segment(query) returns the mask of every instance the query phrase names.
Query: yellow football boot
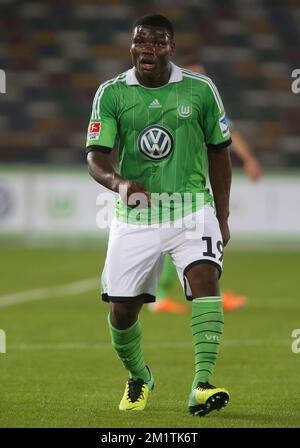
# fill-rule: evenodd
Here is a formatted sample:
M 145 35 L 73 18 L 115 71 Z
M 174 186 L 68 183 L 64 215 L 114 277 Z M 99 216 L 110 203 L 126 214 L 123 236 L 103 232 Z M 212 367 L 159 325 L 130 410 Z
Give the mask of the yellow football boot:
M 154 386 L 154 379 L 148 367 L 147 366 L 150 376 L 150 380 L 146 382 L 141 379 L 130 379 L 126 382 L 125 391 L 121 401 L 119 405 L 119 410 L 126 411 L 130 410 L 141 411 L 146 407 L 149 391 L 153 390 Z
M 191 414 L 197 416 L 203 416 L 214 410 L 220 410 L 228 404 L 229 400 L 229 394 L 227 390 L 223 388 L 218 388 L 213 386 L 208 383 L 203 383 L 199 382 L 196 388 L 192 390 L 189 398 L 188 409 Z

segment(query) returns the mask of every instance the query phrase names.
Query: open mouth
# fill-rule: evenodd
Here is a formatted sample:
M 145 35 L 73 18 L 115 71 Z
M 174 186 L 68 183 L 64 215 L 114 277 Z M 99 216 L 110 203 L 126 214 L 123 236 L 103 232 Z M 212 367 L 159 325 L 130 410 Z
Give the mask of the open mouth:
M 140 66 L 141 66 L 143 70 L 152 70 L 155 66 L 155 59 L 150 56 L 142 56 L 140 59 Z

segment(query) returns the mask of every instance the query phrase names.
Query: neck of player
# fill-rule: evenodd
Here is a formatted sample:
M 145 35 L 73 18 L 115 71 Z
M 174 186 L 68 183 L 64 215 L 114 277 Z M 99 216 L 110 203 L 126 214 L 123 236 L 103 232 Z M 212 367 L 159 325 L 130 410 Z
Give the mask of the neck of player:
M 141 85 L 151 88 L 160 87 L 165 85 L 168 83 L 171 73 L 171 66 L 169 63 L 168 65 L 165 69 L 158 73 L 154 73 L 148 72 L 150 73 L 140 72 L 136 69 L 138 68 L 135 69 L 136 73 L 136 76 Z

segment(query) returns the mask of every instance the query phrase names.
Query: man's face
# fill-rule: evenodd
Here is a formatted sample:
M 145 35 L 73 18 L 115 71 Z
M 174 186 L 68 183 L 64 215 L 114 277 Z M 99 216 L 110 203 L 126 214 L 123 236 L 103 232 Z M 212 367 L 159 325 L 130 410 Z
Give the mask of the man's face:
M 168 68 L 170 56 L 174 54 L 175 45 L 168 31 L 163 28 L 143 25 L 135 28 L 133 32 L 131 48 L 130 49 L 133 64 L 141 77 L 149 77 L 154 78 L 158 76 Z

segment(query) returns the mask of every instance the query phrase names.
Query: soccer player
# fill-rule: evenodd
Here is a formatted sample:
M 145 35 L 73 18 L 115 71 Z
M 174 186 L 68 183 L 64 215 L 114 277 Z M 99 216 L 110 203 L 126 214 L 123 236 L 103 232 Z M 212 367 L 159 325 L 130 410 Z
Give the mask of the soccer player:
M 141 346 L 142 330 L 138 315 L 144 303 L 154 301 L 157 285 L 165 253 L 170 254 L 175 265 L 187 299 L 192 301 L 192 315 L 191 324 L 195 353 L 195 374 L 188 401 L 188 411 L 194 415 L 204 415 L 213 410 L 223 408 L 230 401 L 227 389 L 211 386 L 211 376 L 217 358 L 224 322 L 219 286 L 219 277 L 222 271 L 223 249 L 231 238 L 228 224 L 231 175 L 231 165 L 228 147 L 231 141 L 223 104 L 216 87 L 208 77 L 181 69 L 170 61 L 175 49 L 173 25 L 162 15 L 146 15 L 134 23 L 130 50 L 133 64 L 131 69 L 102 84 L 95 95 L 87 139 L 87 158 L 90 175 L 99 183 L 120 195 L 116 208 L 116 215 L 111 225 L 106 261 L 102 275 L 102 298 L 109 303 L 108 323 L 113 346 L 129 375 L 124 394 L 119 405 L 120 410 L 144 410 L 148 396 L 154 385 L 154 378 L 149 366 L 145 362 Z M 118 151 L 120 174 L 115 171 L 108 157 L 116 139 L 120 142 Z M 209 176 L 213 197 L 207 188 L 204 170 L 204 144 L 208 149 Z M 164 201 L 156 200 L 159 194 L 181 200 Z M 214 197 L 215 210 L 212 205 Z

